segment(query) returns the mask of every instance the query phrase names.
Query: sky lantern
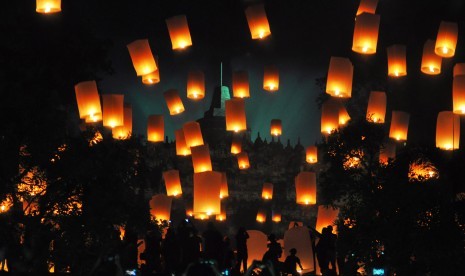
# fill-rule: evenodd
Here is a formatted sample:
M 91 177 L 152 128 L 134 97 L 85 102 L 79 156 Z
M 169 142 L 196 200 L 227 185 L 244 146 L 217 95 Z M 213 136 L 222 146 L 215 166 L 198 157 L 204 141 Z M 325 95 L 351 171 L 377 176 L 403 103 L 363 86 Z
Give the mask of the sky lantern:
M 399 77 L 406 76 L 407 74 L 406 48 L 406 46 L 404 45 L 400 45 L 396 44 L 391 46 L 387 48 L 388 66 L 388 76 L 395 77 Z
M 338 125 L 340 126 L 344 126 L 351 118 L 347 111 L 347 110 L 342 102 L 339 102 L 338 117 Z
M 336 57 L 331 57 L 329 67 L 327 78 L 326 89 L 326 93 L 327 93 L 334 97 L 350 98 L 352 90 L 353 70 L 353 66 L 351 62 L 348 58 Z
M 182 194 L 181 182 L 180 180 L 179 171 L 177 170 L 169 170 L 164 172 L 163 173 L 163 178 L 164 180 L 167 193 L 168 196 L 175 196 L 175 197 Z
M 152 72 L 142 76 L 142 80 L 143 84 L 152 85 L 152 84 L 156 84 L 160 82 L 160 78 L 159 69 L 156 70 Z
M 271 200 L 273 196 L 273 184 L 271 183 L 265 183 L 263 184 L 262 193 L 262 198 L 266 200 Z
M 193 196 L 194 200 L 193 205 L 193 212 L 196 217 L 199 214 L 212 215 L 216 215 L 221 214 L 221 203 L 219 195 L 220 195 L 221 177 L 221 172 L 208 171 L 206 172 L 194 173 L 194 187 Z
M 236 71 L 234 73 L 233 71 L 232 82 L 233 97 L 236 98 L 249 98 L 250 96 L 249 80 L 248 73 L 247 71 Z
M 172 198 L 163 194 L 159 194 L 152 196 L 152 197 L 149 203 L 150 207 L 150 214 L 158 220 L 164 220 L 169 221 L 171 212 Z
M 436 40 L 435 49 L 435 53 L 439 56 L 446 58 L 453 57 L 455 53 L 456 46 L 458 37 L 458 27 L 457 23 L 452 22 L 442 21 L 440 24 Z
M 124 118 L 124 122 L 123 126 L 118 126 L 113 128 L 112 130 L 112 134 L 113 138 L 118 139 L 128 139 L 131 137 L 132 131 L 132 109 L 131 105 L 127 104 L 124 104 L 124 109 L 123 114 Z
M 455 77 L 461 75 L 465 75 L 465 63 L 458 63 L 454 65 L 453 72 L 453 76 Z
M 151 142 L 163 142 L 165 137 L 164 136 L 164 120 L 163 115 L 151 115 L 148 117 L 147 124 L 147 140 Z
M 205 144 L 204 143 L 203 138 L 201 130 L 200 125 L 198 122 L 193 121 L 189 122 L 188 122 L 183 125 L 184 137 L 185 137 L 186 145 L 189 147 L 193 147 L 201 145 Z
M 362 54 L 375 54 L 376 52 L 380 19 L 379 15 L 364 12 L 356 16 L 353 39 L 352 51 Z
M 227 176 L 225 172 L 222 172 L 221 184 L 220 191 L 220 198 L 222 199 L 228 197 L 229 195 L 228 185 L 227 180 Z
M 100 99 L 97 88 L 97 85 L 95 81 L 85 81 L 79 83 L 75 85 L 75 91 L 76 97 L 79 113 L 80 118 L 86 120 L 86 122 L 96 122 L 102 120 L 102 112 L 100 103 Z
M 424 45 L 421 66 L 421 71 L 426 74 L 431 75 L 437 75 L 441 73 L 441 69 L 442 57 L 439 56 L 435 54 L 435 41 L 431 40 L 427 40 Z
M 187 97 L 190 99 L 195 100 L 199 100 L 204 98 L 205 94 L 205 77 L 203 72 L 198 70 L 194 71 L 190 71 L 188 74 L 187 87 Z
M 237 156 L 238 164 L 239 169 L 244 170 L 244 169 L 248 169 L 250 167 L 249 158 L 247 152 L 242 151 L 235 156 Z
M 312 164 L 317 163 L 318 159 L 318 153 L 317 155 L 318 148 L 315 146 L 308 146 L 306 149 L 306 162 L 310 164 Z
M 192 42 L 188 25 L 187 19 L 185 15 L 179 15 L 166 19 L 166 23 L 168 28 L 169 33 L 173 50 L 183 49 L 192 45 Z
M 329 135 L 329 134 L 337 129 L 339 125 L 339 103 L 334 100 L 330 99 L 328 100 L 322 104 L 321 110 L 322 114 L 321 115 L 321 132 L 325 135 Z
M 270 92 L 274 92 L 278 90 L 279 88 L 279 72 L 276 66 L 265 66 L 264 72 L 263 89 Z
M 176 147 L 176 155 L 180 156 L 184 156 L 191 155 L 191 151 L 190 147 L 187 146 L 185 138 L 183 129 L 180 129 L 175 131 Z
M 333 226 L 333 233 L 336 232 L 337 234 L 337 227 L 335 222 L 338 218 L 339 213 L 339 209 L 333 209 L 332 207 L 328 207 L 328 208 L 322 205 L 321 204 L 318 208 L 317 218 L 316 225 L 315 229 L 320 233 L 321 233 L 323 228 L 329 226 Z
M 192 159 L 193 166 L 194 168 L 194 172 L 197 173 L 208 171 L 212 171 L 212 165 L 211 161 L 209 148 L 208 144 L 204 144 L 206 145 L 194 146 L 196 147 L 191 147 Z
M 382 91 L 371 91 L 369 97 L 366 118 L 368 122 L 379 123 L 384 123 L 385 121 L 386 107 L 387 98 L 386 97 L 386 93 Z
M 396 145 L 394 142 L 390 141 L 388 141 L 380 148 L 379 161 L 379 163 L 383 165 L 387 165 L 389 161 L 389 159 L 395 159 L 396 155 Z
M 232 136 L 231 151 L 232 154 L 237 154 L 241 152 L 242 148 L 242 136 L 237 134 Z
M 398 141 L 406 141 L 407 139 L 409 120 L 410 116 L 409 113 L 401 111 L 392 111 L 392 115 L 391 122 L 389 137 Z
M 458 75 L 453 77 L 453 111 L 454 113 L 464 115 L 465 113 L 465 75 Z
M 61 0 L 36 0 L 36 12 L 39 13 L 44 13 L 44 14 L 61 12 Z
M 443 111 L 439 113 L 437 118 L 436 137 L 436 147 L 445 150 L 450 150 L 459 149 L 460 135 L 460 119 L 459 115 L 455 114 L 451 111 Z
M 280 119 L 272 119 L 271 122 L 270 131 L 272 136 L 280 136 L 282 133 L 282 123 Z
M 361 0 L 356 15 L 357 16 L 365 12 L 368 13 L 375 14 L 378 2 L 378 0 Z
M 257 213 L 256 220 L 257 222 L 262 223 L 266 222 L 266 220 L 267 214 L 266 209 L 262 208 L 260 208 Z
M 310 204 L 316 204 L 316 174 L 313 172 L 301 172 L 295 177 L 296 199 L 296 203 L 299 204 L 309 205 Z
M 134 68 L 138 76 L 142 76 L 150 74 L 158 69 L 156 62 L 154 58 L 149 44 L 148 39 L 141 39 L 133 42 L 127 45 L 131 59 L 133 63 Z
M 249 27 L 252 39 L 262 39 L 272 34 L 271 33 L 264 6 L 263 4 L 256 4 L 258 5 L 253 5 L 246 8 L 245 12 Z
M 106 94 L 102 96 L 103 108 L 103 126 L 114 128 L 115 127 L 124 125 L 124 95 L 120 94 Z
M 227 217 L 226 214 L 226 212 L 222 209 L 220 214 L 216 215 L 215 218 L 218 221 L 225 221 Z
M 226 130 L 229 131 L 239 132 L 247 129 L 246 115 L 245 108 L 245 101 L 242 99 L 231 99 L 225 101 L 225 108 L 226 126 Z
M 278 210 L 273 210 L 272 213 L 272 221 L 277 223 L 281 222 L 282 216 L 281 217 L 281 212 L 277 211 Z
M 185 111 L 184 106 L 177 90 L 173 89 L 171 89 L 164 92 L 164 97 L 168 107 L 171 116 L 172 115 L 176 115 L 181 113 Z

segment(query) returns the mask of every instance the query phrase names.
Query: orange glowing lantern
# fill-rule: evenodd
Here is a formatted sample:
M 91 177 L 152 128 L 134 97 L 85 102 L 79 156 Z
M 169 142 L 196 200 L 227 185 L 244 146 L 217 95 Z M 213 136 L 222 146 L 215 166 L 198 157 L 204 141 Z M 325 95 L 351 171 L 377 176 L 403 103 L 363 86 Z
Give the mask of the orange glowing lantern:
M 360 15 L 356 16 L 356 20 L 354 30 L 352 51 L 363 54 L 375 54 L 376 52 L 380 19 L 379 15 L 367 13 L 361 13 Z
M 347 111 L 347 110 L 342 102 L 339 102 L 339 108 L 338 117 L 339 126 L 342 126 L 346 124 L 351 118 Z
M 439 113 L 437 118 L 436 139 L 436 147 L 445 150 L 450 150 L 459 149 L 460 135 L 460 119 L 459 115 L 455 114 L 451 111 L 443 111 Z
M 313 172 L 301 172 L 295 177 L 296 199 L 296 203 L 299 204 L 309 205 L 310 204 L 316 204 L 316 174 Z
M 262 194 L 262 198 L 266 200 L 271 200 L 273 196 L 273 184 L 271 183 L 264 183 L 263 185 Z
M 227 131 L 232 131 L 237 132 L 242 131 L 247 129 L 246 115 L 245 108 L 245 101 L 242 99 L 229 99 L 231 100 L 226 100 L 225 105 L 226 128 Z
M 192 159 L 193 166 L 194 168 L 194 172 L 197 173 L 208 171 L 212 171 L 212 167 L 209 148 L 207 143 L 206 145 L 202 145 L 193 147 L 191 147 Z
M 252 39 L 262 39 L 272 34 L 271 33 L 264 6 L 263 4 L 256 4 L 258 5 L 249 6 L 245 11 L 246 16 L 248 23 Z
M 392 111 L 392 116 L 391 121 L 390 132 L 389 137 L 398 141 L 403 141 L 407 140 L 408 128 L 410 115 L 408 113 L 401 111 Z
M 392 141 L 388 141 L 387 143 L 383 145 L 383 146 L 380 150 L 379 159 L 379 163 L 383 165 L 387 165 L 388 164 L 390 159 L 395 159 L 396 155 L 396 144 L 393 142 Z
M 222 172 L 221 186 L 220 189 L 220 197 L 221 199 L 225 198 L 229 196 L 228 186 L 226 173 L 224 172 Z
M 357 16 L 365 12 L 368 13 L 375 14 L 378 2 L 378 0 L 361 0 L 360 3 L 359 7 L 357 11 L 356 16 Z
M 273 210 L 272 213 L 272 221 L 277 223 L 281 222 L 282 217 L 280 212 L 275 210 Z
M 131 105 L 127 104 L 124 104 L 124 114 L 123 112 L 124 118 L 124 125 L 115 127 L 112 130 L 112 134 L 114 139 L 128 139 L 131 137 L 132 131 L 132 109 Z
M 194 100 L 199 100 L 204 98 L 205 92 L 205 77 L 203 72 L 201 71 L 192 71 L 188 73 L 187 88 L 187 97 Z
M 142 76 L 150 74 L 158 69 L 156 62 L 152 54 L 149 43 L 147 39 L 140 39 L 142 40 L 137 40 L 127 45 L 128 50 L 132 60 L 137 76 Z
M 168 107 L 171 116 L 172 115 L 176 115 L 181 113 L 185 111 L 184 106 L 177 90 L 173 89 L 167 90 L 169 91 L 164 92 L 164 97 Z
M 220 195 L 221 179 L 221 173 L 212 171 L 207 171 L 209 172 L 194 173 L 194 185 L 193 198 L 194 196 L 193 211 L 194 215 L 196 216 L 200 214 L 209 215 L 207 216 L 221 214 L 221 203 L 219 195 Z
M 280 136 L 282 133 L 282 123 L 280 119 L 272 119 L 271 122 L 270 131 L 272 136 Z
M 262 223 L 266 222 L 266 220 L 267 214 L 266 209 L 262 208 L 260 208 L 257 213 L 256 220 L 257 222 Z
M 169 197 L 163 194 L 159 194 L 152 196 L 152 197 L 149 203 L 150 207 L 150 214 L 158 220 L 164 220 L 169 221 L 170 219 L 172 201 L 172 197 Z
M 278 70 L 276 66 L 266 66 L 264 72 L 263 89 L 270 92 L 274 92 L 278 90 L 279 88 L 279 74 Z
M 145 84 L 150 85 L 155 84 L 160 82 L 160 78 L 159 69 L 156 70 L 148 74 L 142 76 L 142 82 Z
M 215 219 L 218 221 L 225 221 L 226 219 L 226 212 L 222 210 L 220 214 L 218 215 L 216 215 Z
M 435 54 L 435 41 L 431 40 L 427 40 L 424 45 L 423 52 L 421 67 L 421 71 L 426 74 L 431 75 L 437 75 L 441 73 L 441 68 L 442 58 L 439 56 Z
M 237 154 L 241 152 L 242 148 L 242 137 L 239 135 L 233 135 L 232 139 L 231 148 L 231 153 L 233 154 Z
M 339 211 L 339 209 L 334 209 L 330 207 L 326 208 L 326 207 L 322 205 L 318 206 L 317 220 L 315 229 L 319 232 L 321 233 L 323 228 L 329 226 L 333 226 L 333 231 L 337 233 L 337 229 L 335 221 L 338 219 Z
M 458 75 L 453 78 L 453 112 L 457 114 L 465 114 L 465 75 Z
M 306 159 L 307 163 L 308 163 L 312 164 L 317 163 L 318 159 L 318 153 L 317 155 L 318 148 L 315 146 L 308 146 L 306 149 Z
M 386 97 L 386 93 L 381 91 L 371 91 L 369 98 L 367 111 L 366 116 L 367 121 L 375 123 L 384 123 L 385 121 L 386 105 L 387 100 Z
M 183 129 L 181 129 L 175 131 L 176 147 L 176 155 L 181 156 L 186 156 L 191 155 L 191 151 L 190 147 L 187 146 L 185 138 Z
M 44 13 L 44 14 L 61 12 L 61 0 L 36 0 L 36 12 L 39 13 Z
M 168 29 L 172 45 L 172 49 L 175 50 L 179 49 L 183 49 L 192 45 L 192 42 L 188 25 L 187 19 L 185 15 L 178 15 L 165 20 L 168 28 Z
M 183 127 L 184 135 L 187 147 L 193 147 L 201 145 L 204 145 L 203 137 L 201 131 L 200 124 L 194 121 L 184 123 Z
M 408 75 L 407 74 L 406 49 L 406 45 L 393 45 L 387 48 L 388 64 L 388 76 L 395 77 L 399 77 Z
M 234 83 L 232 84 L 233 96 L 235 98 L 249 98 L 250 96 L 249 81 L 248 73 L 245 71 L 237 71 L 233 73 L 232 82 Z
M 456 46 L 458 37 L 458 27 L 457 23 L 451 22 L 442 21 L 440 24 L 437 36 L 435 47 L 435 53 L 439 56 L 446 58 L 453 57 L 455 53 Z
M 334 100 L 330 99 L 323 103 L 321 110 L 322 111 L 321 120 L 321 131 L 324 135 L 328 135 L 330 134 L 338 128 L 339 124 L 339 103 Z
M 102 96 L 103 108 L 103 126 L 114 128 L 115 127 L 124 125 L 124 95 L 116 94 L 106 94 Z
M 250 166 L 249 160 L 247 152 L 240 152 L 240 153 L 235 156 L 237 156 L 238 164 L 239 169 L 244 170 L 244 169 L 248 169 Z
M 75 91 L 78 107 L 80 118 L 86 120 L 86 122 L 96 122 L 102 120 L 102 114 L 99 93 L 98 95 L 97 85 L 95 81 L 85 81 L 79 83 L 75 85 Z
M 164 122 L 163 115 L 151 115 L 148 117 L 147 130 L 147 140 L 151 142 L 163 142 L 164 140 Z
M 180 180 L 179 171 L 177 170 L 169 170 L 164 172 L 163 171 L 163 176 L 167 193 L 168 196 L 178 196 L 182 194 L 181 182 Z
M 465 75 L 465 63 L 459 63 L 455 64 L 455 65 L 453 69 L 453 77 L 459 76 L 461 75 Z
M 352 90 L 353 70 L 353 66 L 350 60 L 346 58 L 338 57 L 331 57 L 329 67 L 327 78 L 326 89 L 326 93 L 330 94 L 330 95 L 335 97 L 350 98 Z

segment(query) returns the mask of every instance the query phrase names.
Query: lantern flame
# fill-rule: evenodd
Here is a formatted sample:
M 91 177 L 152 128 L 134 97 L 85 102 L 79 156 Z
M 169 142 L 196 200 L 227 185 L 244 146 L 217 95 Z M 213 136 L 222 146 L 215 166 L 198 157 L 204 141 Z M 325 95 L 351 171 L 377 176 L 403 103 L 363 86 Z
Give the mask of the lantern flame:
M 443 54 L 447 54 L 448 52 L 448 51 L 447 47 L 443 47 L 442 50 Z

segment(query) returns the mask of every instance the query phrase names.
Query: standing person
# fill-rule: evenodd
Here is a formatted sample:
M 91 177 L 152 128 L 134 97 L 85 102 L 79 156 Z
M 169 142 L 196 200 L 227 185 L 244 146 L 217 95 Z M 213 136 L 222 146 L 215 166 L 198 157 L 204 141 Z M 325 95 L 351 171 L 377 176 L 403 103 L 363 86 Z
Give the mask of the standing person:
M 203 233 L 204 243 L 205 244 L 204 251 L 204 258 L 207 260 L 215 260 L 217 264 L 220 264 L 223 259 L 222 252 L 223 254 L 223 237 L 221 233 L 215 228 L 214 223 L 210 221 L 207 225 L 207 230 Z
M 222 271 L 226 270 L 231 271 L 235 264 L 234 252 L 233 251 L 230 244 L 230 238 L 226 235 L 223 239 L 223 260 L 221 264 L 220 265 L 220 270 Z
M 293 276 L 297 276 L 301 275 L 297 272 L 296 266 L 299 265 L 301 271 L 302 270 L 303 270 L 300 260 L 296 255 L 297 251 L 295 248 L 293 248 L 289 251 L 290 253 L 290 255 L 286 257 L 284 264 L 284 272 L 289 274 L 289 273 L 293 275 Z
M 276 241 L 276 237 L 273 233 L 268 236 L 269 244 L 266 246 L 268 246 L 268 250 L 264 255 L 262 261 L 265 262 L 271 262 L 272 265 L 275 273 L 275 275 L 279 275 L 281 268 L 281 263 L 279 262 L 279 258 L 281 258 L 282 253 L 282 249 L 280 244 Z
M 327 226 L 328 232 L 328 252 L 327 250 L 328 261 L 331 265 L 331 270 L 333 275 L 336 275 L 336 251 L 337 235 L 332 233 L 333 228 L 330 224 L 330 226 Z
M 175 272 L 178 268 L 180 260 L 180 250 L 178 240 L 175 233 L 174 229 L 171 227 L 169 227 L 165 236 L 165 238 L 162 243 L 162 254 L 164 258 L 165 266 L 165 270 L 167 273 L 171 273 Z
M 329 259 L 328 255 L 329 241 L 328 229 L 326 228 L 327 227 L 323 228 L 317 245 L 316 246 L 316 252 L 318 263 L 320 270 L 323 275 L 326 275 L 329 269 Z
M 246 232 L 244 227 L 240 227 L 236 235 L 236 239 L 237 259 L 235 268 L 237 272 L 240 272 L 241 263 L 243 264 L 243 268 L 244 274 L 247 270 L 247 261 L 248 257 L 247 240 L 249 237 L 248 233 Z

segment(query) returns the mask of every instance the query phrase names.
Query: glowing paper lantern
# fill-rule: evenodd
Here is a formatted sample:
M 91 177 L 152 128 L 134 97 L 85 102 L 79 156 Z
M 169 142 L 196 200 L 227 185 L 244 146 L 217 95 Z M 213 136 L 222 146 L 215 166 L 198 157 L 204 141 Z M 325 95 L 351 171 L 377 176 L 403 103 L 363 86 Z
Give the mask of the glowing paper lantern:
M 124 125 L 124 95 L 114 94 L 106 94 L 102 96 L 103 108 L 103 126 L 114 128 L 115 127 Z
M 237 154 L 241 152 L 242 148 L 242 137 L 239 135 L 233 135 L 232 139 L 231 148 L 231 153 L 233 154 Z
M 257 222 L 262 223 L 266 222 L 267 213 L 265 209 L 264 208 L 260 208 L 257 213 L 256 220 Z
M 245 12 L 249 27 L 252 39 L 262 39 L 270 35 L 271 33 L 264 6 L 263 4 L 258 4 L 256 5 L 250 6 L 246 8 Z
M 313 164 L 318 162 L 317 152 L 318 150 L 316 146 L 308 146 L 306 149 L 306 159 L 307 163 Z
M 218 221 L 225 221 L 226 219 L 226 212 L 224 211 L 220 211 L 222 212 L 218 215 L 216 215 L 215 219 Z
M 152 73 L 158 69 L 157 65 L 151 51 L 149 43 L 147 39 L 140 39 L 142 40 L 137 40 L 127 45 L 128 50 L 132 60 L 134 68 L 138 76 L 143 76 Z
M 242 99 L 231 99 L 225 101 L 226 129 L 228 131 L 232 131 L 237 132 L 242 131 L 247 129 L 246 115 L 245 110 L 245 101 Z
M 164 140 L 164 122 L 163 115 L 151 115 L 148 117 L 147 126 L 147 140 L 151 142 L 163 142 Z
M 380 19 L 379 15 L 367 13 L 361 13 L 360 15 L 356 16 L 356 20 L 354 30 L 352 51 L 363 54 L 375 54 L 376 52 Z
M 173 50 L 179 49 L 183 49 L 192 45 L 192 42 L 188 25 L 186 15 L 178 15 L 165 20 L 168 28 L 169 33 Z
M 453 69 L 453 75 L 454 77 L 462 75 L 465 75 L 465 63 L 459 63 L 455 64 L 455 65 Z
M 124 120 L 124 125 L 122 126 L 114 127 L 112 130 L 112 134 L 113 138 L 118 139 L 128 139 L 131 137 L 132 131 L 132 109 L 131 105 L 125 103 L 124 108 L 124 114 L 123 112 Z
M 180 156 L 184 156 L 191 155 L 191 151 L 190 147 L 187 146 L 185 138 L 183 129 L 181 129 L 175 131 L 176 147 L 176 155 Z
M 221 182 L 221 173 L 212 171 L 206 171 L 208 172 L 194 173 L 194 188 L 193 195 L 194 199 L 193 208 L 194 215 L 203 214 L 208 215 L 214 215 L 221 214 L 220 190 Z
M 459 149 L 460 135 L 460 119 L 459 115 L 455 114 L 451 111 L 443 111 L 439 113 L 437 118 L 436 137 L 436 147 L 445 150 L 450 150 Z
M 235 98 L 249 98 L 250 96 L 249 82 L 248 73 L 245 71 L 237 71 L 233 73 L 232 82 L 234 83 L 232 84 L 233 96 Z
M 277 119 L 272 119 L 270 129 L 271 135 L 276 136 L 280 136 L 282 133 L 282 124 L 281 120 Z
M 102 112 L 100 102 L 100 98 L 98 93 L 97 86 L 95 81 L 85 81 L 79 83 L 75 85 L 75 90 L 76 98 L 78 106 L 79 114 L 80 118 L 86 120 L 86 122 L 96 122 L 102 120 Z
M 263 185 L 262 194 L 262 198 L 266 200 L 268 200 L 272 199 L 273 195 L 273 184 L 271 183 L 264 183 Z
M 237 156 L 238 164 L 239 169 L 244 170 L 244 169 L 248 169 L 250 166 L 249 160 L 247 152 L 240 152 L 240 153 L 235 156 Z
M 169 91 L 164 92 L 164 97 L 168 107 L 171 116 L 172 115 L 176 115 L 181 113 L 185 111 L 184 106 L 177 90 L 173 89 L 167 90 Z
M 375 14 L 378 2 L 378 0 L 361 0 L 360 3 L 359 7 L 357 11 L 356 16 L 357 16 L 365 12 L 368 13 Z
M 440 24 L 436 40 L 435 49 L 435 53 L 439 56 L 446 58 L 453 57 L 455 53 L 456 46 L 458 37 L 458 27 L 457 23 L 442 21 Z
M 226 173 L 224 172 L 222 172 L 221 186 L 220 189 L 220 197 L 221 199 L 225 198 L 229 196 L 228 186 Z
M 273 210 L 272 213 L 272 221 L 277 223 L 280 222 L 281 222 L 282 217 L 280 212 L 275 210 Z
M 403 141 L 407 140 L 408 128 L 410 115 L 408 113 L 401 111 L 392 111 L 392 116 L 391 121 L 390 132 L 389 137 L 398 141 Z
M 142 76 L 142 82 L 145 84 L 150 85 L 155 84 L 160 82 L 160 78 L 159 69 L 156 70 L 148 74 Z
M 393 45 L 387 48 L 388 64 L 388 76 L 395 77 L 399 77 L 408 75 L 407 74 L 406 49 L 406 45 Z
M 61 0 L 36 0 L 36 12 L 39 13 L 46 13 L 44 14 L 52 13 L 61 12 Z
M 335 222 L 338 218 L 339 213 L 339 209 L 334 209 L 331 207 L 326 208 L 326 207 L 322 205 L 318 206 L 317 220 L 315 229 L 319 232 L 321 233 L 323 228 L 329 226 L 333 226 L 333 232 L 337 232 L 337 227 Z
M 458 75 L 453 78 L 453 112 L 457 114 L 465 114 L 465 75 Z
M 297 253 L 302 265 L 303 269 L 300 274 L 304 275 L 308 275 L 307 273 L 315 270 L 314 265 L 314 258 L 312 242 L 311 238 L 309 234 L 309 230 L 307 227 L 299 226 L 295 226 L 286 231 L 284 235 L 284 252 L 289 252 L 293 248 L 297 249 Z M 320 274 L 314 274 L 317 275 L 322 275 Z
M 188 73 L 187 88 L 187 97 L 194 100 L 199 100 L 204 98 L 205 92 L 205 77 L 203 72 L 201 71 L 192 71 Z
M 323 103 L 321 110 L 322 111 L 321 120 L 321 132 L 325 135 L 327 135 L 334 131 L 338 128 L 339 124 L 339 104 L 335 101 L 330 99 Z
M 170 170 L 163 172 L 163 176 L 167 193 L 168 196 L 175 196 L 175 197 L 182 194 L 181 182 L 180 180 L 179 171 L 177 170 Z
M 435 41 L 431 40 L 427 40 L 424 45 L 423 52 L 421 67 L 421 71 L 426 74 L 431 75 L 436 75 L 441 73 L 441 66 L 442 58 L 439 56 L 435 54 Z
M 341 126 L 345 125 L 351 118 L 346 109 L 343 103 L 339 102 L 338 119 L 339 124 L 337 125 Z
M 270 92 L 274 92 L 278 90 L 279 88 L 279 74 L 278 70 L 276 66 L 266 66 L 264 72 L 263 89 Z
M 380 150 L 379 159 L 379 163 L 385 165 L 387 165 L 389 161 L 389 159 L 395 159 L 396 155 L 396 145 L 394 142 L 390 141 L 388 141 Z
M 386 97 L 386 93 L 381 91 L 371 91 L 369 98 L 366 116 L 367 121 L 375 123 L 384 123 L 385 121 L 386 105 L 387 100 Z
M 212 171 L 212 167 L 209 148 L 208 145 L 201 145 L 199 146 L 191 147 L 192 159 L 193 166 L 194 168 L 194 172 L 197 173 L 208 171 Z
M 187 147 L 193 147 L 197 146 L 205 144 L 204 143 L 203 138 L 200 126 L 200 124 L 194 121 L 184 123 L 183 127 L 184 135 Z
M 338 57 L 331 57 L 329 67 L 326 86 L 326 92 L 332 96 L 336 97 L 349 98 L 351 97 L 352 88 L 353 70 L 353 66 L 350 60 L 346 58 Z
M 164 220 L 169 221 L 171 212 L 172 198 L 167 196 L 163 194 L 157 194 L 152 197 L 149 203 L 150 207 L 150 214 L 154 217 L 159 220 Z
M 266 236 L 263 232 L 256 230 L 247 230 L 248 236 L 249 234 L 249 239 L 247 239 L 247 248 L 248 252 L 247 267 L 251 266 L 253 261 L 256 260 L 261 260 L 263 256 L 267 250 L 267 239 L 268 241 L 267 234 Z
M 313 172 L 301 172 L 295 177 L 296 199 L 296 203 L 299 204 L 309 205 L 310 204 L 316 204 L 316 174 Z

